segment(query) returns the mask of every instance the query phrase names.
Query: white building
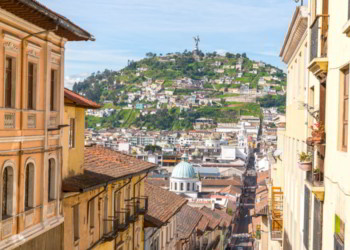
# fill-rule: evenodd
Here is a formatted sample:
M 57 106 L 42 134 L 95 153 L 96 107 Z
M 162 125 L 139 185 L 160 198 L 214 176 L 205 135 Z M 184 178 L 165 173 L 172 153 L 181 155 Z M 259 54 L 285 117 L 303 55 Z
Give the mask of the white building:
M 184 154 L 181 162 L 176 165 L 172 172 L 170 180 L 170 191 L 183 196 L 187 198 L 197 198 L 198 194 L 201 190 L 201 182 L 198 177 L 192 164 L 188 163 L 188 155 Z

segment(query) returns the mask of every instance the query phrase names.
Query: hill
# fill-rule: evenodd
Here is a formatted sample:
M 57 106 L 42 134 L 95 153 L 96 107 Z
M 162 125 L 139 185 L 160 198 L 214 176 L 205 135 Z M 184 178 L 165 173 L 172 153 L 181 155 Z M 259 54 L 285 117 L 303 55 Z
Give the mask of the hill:
M 205 54 L 201 52 L 195 54 L 191 52 L 185 51 L 181 53 L 170 53 L 165 56 L 147 52 L 146 58 L 136 62 L 130 61 L 124 69 L 117 71 L 110 70 L 94 73 L 81 82 L 74 84 L 73 90 L 90 99 L 118 112 L 107 112 L 107 117 L 88 117 L 88 125 L 94 127 L 146 127 L 150 129 L 191 129 L 193 120 L 205 116 L 213 119 L 217 122 L 236 121 L 241 114 L 259 115 L 260 111 L 256 101 L 264 102 L 264 94 L 285 95 L 286 76 L 281 70 L 271 65 L 251 60 L 244 54 L 234 54 L 228 53 L 224 56 L 219 55 L 214 52 Z M 280 101 L 276 101 L 276 105 L 281 105 Z M 271 102 L 265 105 L 275 105 Z

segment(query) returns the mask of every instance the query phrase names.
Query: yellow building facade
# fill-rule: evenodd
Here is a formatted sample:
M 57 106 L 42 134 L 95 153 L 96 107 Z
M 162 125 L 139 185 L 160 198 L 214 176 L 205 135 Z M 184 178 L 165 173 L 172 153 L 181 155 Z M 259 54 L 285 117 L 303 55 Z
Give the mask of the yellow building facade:
M 121 250 L 144 249 L 144 215 L 147 210 L 147 198 L 144 192 L 144 180 L 149 172 L 155 167 L 153 164 L 147 163 L 130 156 L 96 146 L 84 146 L 85 119 L 84 110 L 88 108 L 100 108 L 97 104 L 65 88 L 65 104 L 64 123 L 70 125 L 64 129 L 63 136 L 64 140 L 63 181 L 62 187 L 63 193 L 64 237 L 64 249 L 114 249 Z
M 298 27 L 294 17 L 289 29 L 281 53 L 283 60 L 288 64 L 287 122 L 287 128 L 283 134 L 279 134 L 278 147 L 281 151 L 281 161 L 272 170 L 272 185 L 278 184 L 282 186 L 283 194 L 283 249 L 350 249 L 350 231 L 346 229 L 349 219 L 349 212 L 350 204 L 349 193 L 350 188 L 348 180 L 350 174 L 349 169 L 348 136 L 349 130 L 348 126 L 349 106 L 348 100 L 349 92 L 350 46 L 349 34 L 350 26 L 350 1 L 313 0 L 308 2 L 308 6 L 299 7 L 307 10 L 307 26 L 304 32 L 308 34 L 302 40 L 298 35 Z M 293 56 L 286 62 L 287 49 L 293 42 L 305 46 L 307 55 L 306 64 L 301 65 L 302 71 L 294 71 L 300 49 L 294 49 Z M 312 154 L 311 168 L 301 171 L 295 166 L 299 165 L 294 157 L 296 149 Z M 302 108 L 288 108 L 292 105 L 290 96 L 295 95 L 298 91 L 305 68 L 307 72 L 305 76 L 304 95 L 301 91 L 296 96 L 304 100 Z M 293 39 L 287 39 L 294 33 Z M 294 139 L 290 143 L 291 134 Z M 304 116 L 299 112 L 306 112 Z
M 63 249 L 63 215 L 60 209 L 61 189 L 62 150 L 61 126 L 63 122 L 63 97 L 65 45 L 67 41 L 94 40 L 91 35 L 68 20 L 35 1 L 0 1 L 0 8 L 0 115 L 0 201 L 1 205 L 0 230 L 0 249 Z

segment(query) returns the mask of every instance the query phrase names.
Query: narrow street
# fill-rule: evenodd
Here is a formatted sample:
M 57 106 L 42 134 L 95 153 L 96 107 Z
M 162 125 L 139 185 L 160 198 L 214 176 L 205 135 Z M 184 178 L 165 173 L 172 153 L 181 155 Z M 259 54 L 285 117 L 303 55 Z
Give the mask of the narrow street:
M 244 185 L 241 197 L 240 216 L 238 222 L 238 228 L 235 238 L 233 239 L 234 245 L 231 249 L 234 250 L 252 250 L 252 244 L 253 240 L 251 237 L 247 237 L 247 234 L 249 234 L 249 225 L 252 221 L 252 218 L 249 213 L 249 210 L 254 207 L 255 199 L 256 175 L 254 164 L 254 157 L 255 156 L 251 155 L 248 163 L 246 172 L 244 175 Z M 241 237 L 236 235 L 243 234 Z

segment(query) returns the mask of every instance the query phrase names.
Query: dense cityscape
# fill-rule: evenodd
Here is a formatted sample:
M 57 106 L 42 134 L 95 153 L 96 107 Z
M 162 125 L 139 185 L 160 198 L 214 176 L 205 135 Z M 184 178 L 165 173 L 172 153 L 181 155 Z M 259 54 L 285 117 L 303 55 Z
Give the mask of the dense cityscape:
M 68 86 L 65 71 L 71 60 L 65 58 L 71 51 L 67 47 L 71 42 L 91 44 L 98 38 L 60 14 L 35 0 L 2 0 L 0 4 L 0 66 L 3 70 L 0 76 L 0 189 L 0 249 L 37 250 L 95 250 L 138 250 L 339 250 L 350 249 L 348 224 L 350 213 L 350 199 L 348 139 L 350 48 L 350 1 L 313 0 L 296 2 L 289 25 L 284 28 L 284 36 L 279 55 L 285 70 L 244 53 L 222 51 L 202 52 L 200 35 L 192 36 L 193 50 L 163 53 L 147 52 L 143 58 L 127 60 L 126 66 L 119 69 L 106 69 L 80 78 Z

